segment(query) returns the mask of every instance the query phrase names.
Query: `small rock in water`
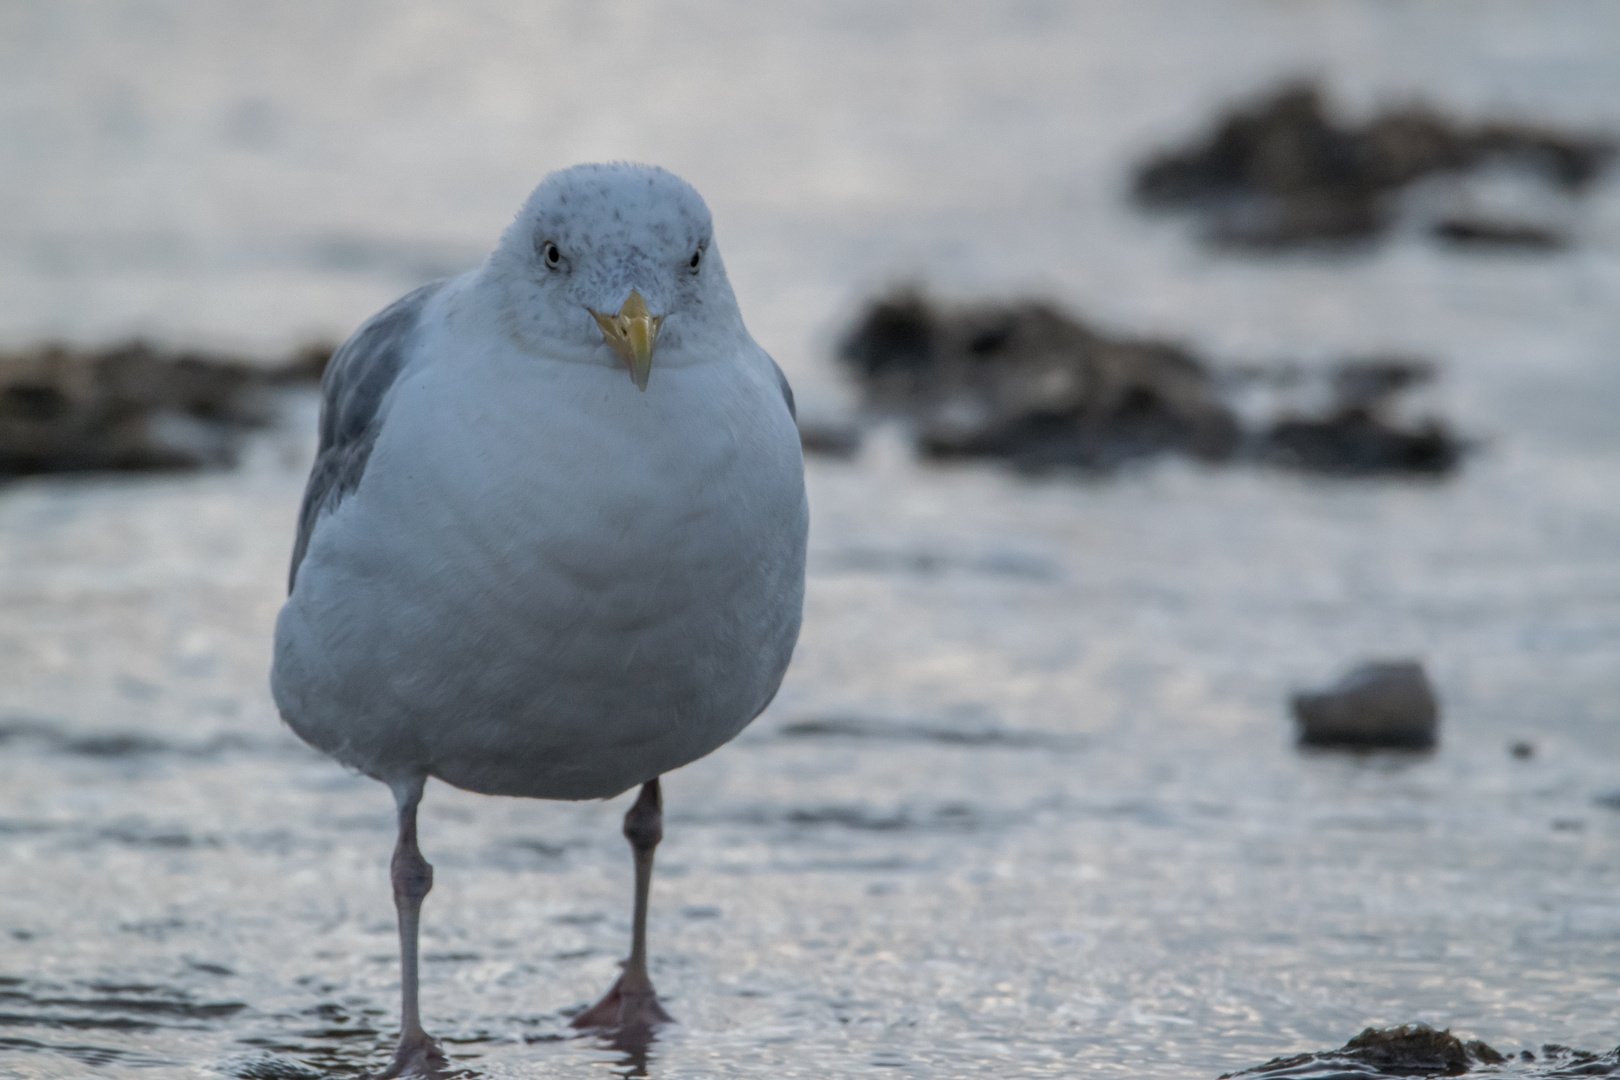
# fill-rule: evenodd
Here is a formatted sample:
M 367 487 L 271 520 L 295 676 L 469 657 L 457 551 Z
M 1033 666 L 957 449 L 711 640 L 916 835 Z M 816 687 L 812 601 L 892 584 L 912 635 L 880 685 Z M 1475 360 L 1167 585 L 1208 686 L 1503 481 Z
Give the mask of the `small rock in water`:
M 1461 1041 L 1448 1030 L 1441 1031 L 1420 1023 L 1381 1029 L 1368 1027 L 1338 1050 L 1276 1058 L 1256 1067 L 1221 1076 L 1220 1080 L 1244 1076 L 1287 1076 L 1327 1078 L 1348 1076 L 1369 1077 L 1451 1076 L 1466 1074 L 1474 1065 L 1500 1066 L 1508 1059 L 1480 1040 Z
M 273 386 L 319 379 L 331 348 L 311 346 L 280 367 L 194 352 L 167 353 L 141 341 L 97 351 L 82 351 L 58 344 L 0 355 L 0 476 L 59 472 L 172 470 L 231 465 L 242 431 L 266 423 L 271 415 L 263 392 Z
M 1192 210 L 1204 217 L 1207 239 L 1219 244 L 1265 249 L 1371 240 L 1396 220 L 1395 196 L 1415 182 L 1429 176 L 1457 176 L 1503 165 L 1543 177 L 1553 193 L 1577 194 L 1589 185 L 1615 152 L 1612 139 L 1504 121 L 1465 126 L 1419 104 L 1384 111 L 1360 126 L 1336 123 L 1324 104 L 1321 90 L 1310 83 L 1293 83 L 1219 118 L 1212 133 L 1190 146 L 1164 153 L 1139 166 L 1133 189 L 1138 202 L 1150 208 Z M 1430 231 L 1450 242 L 1472 246 L 1501 245 L 1546 249 L 1561 246 L 1566 238 L 1542 225 L 1472 216 L 1466 220 L 1441 220 Z
M 1235 415 L 1221 399 L 1208 369 L 1184 350 L 1170 343 L 1113 338 L 1038 300 L 939 308 L 915 292 L 904 292 L 872 303 L 843 341 L 840 358 L 861 380 L 865 405 L 874 411 L 906 415 L 916 423 L 920 448 L 932 458 L 983 456 L 1003 458 L 1028 471 L 1064 466 L 1100 470 L 1170 449 L 1208 460 L 1226 459 L 1238 449 L 1240 433 Z
M 1370 662 L 1354 669 L 1333 686 L 1321 692 L 1295 694 L 1292 704 L 1301 746 L 1431 750 L 1437 743 L 1438 703 L 1421 664 L 1413 660 Z

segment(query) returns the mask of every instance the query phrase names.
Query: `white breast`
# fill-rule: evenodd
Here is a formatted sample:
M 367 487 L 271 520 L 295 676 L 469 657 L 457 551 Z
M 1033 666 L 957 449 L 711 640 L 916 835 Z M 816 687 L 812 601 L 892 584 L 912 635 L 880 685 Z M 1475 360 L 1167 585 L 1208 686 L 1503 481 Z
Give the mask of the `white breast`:
M 802 607 L 807 516 L 797 435 L 764 353 L 660 369 L 642 394 L 622 370 L 542 359 L 452 340 L 445 334 L 402 376 L 360 486 L 317 529 L 278 627 L 274 689 L 283 714 L 304 739 L 381 780 L 421 770 L 473 791 L 552 798 L 606 797 L 702 756 L 740 732 L 775 695 L 796 639 Z

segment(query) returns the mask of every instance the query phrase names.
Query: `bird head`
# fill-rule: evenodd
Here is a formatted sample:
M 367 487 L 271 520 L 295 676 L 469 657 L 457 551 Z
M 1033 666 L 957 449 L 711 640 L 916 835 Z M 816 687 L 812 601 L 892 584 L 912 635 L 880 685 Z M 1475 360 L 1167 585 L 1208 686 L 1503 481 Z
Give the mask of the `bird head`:
M 651 165 L 580 165 L 551 174 L 536 188 L 502 238 L 485 271 L 502 287 L 504 316 L 515 337 L 532 351 L 556 358 L 621 366 L 639 390 L 647 389 L 656 353 L 660 365 L 697 362 L 693 349 L 710 354 L 734 336 L 747 337 L 714 242 L 709 211 L 696 190 L 673 174 Z

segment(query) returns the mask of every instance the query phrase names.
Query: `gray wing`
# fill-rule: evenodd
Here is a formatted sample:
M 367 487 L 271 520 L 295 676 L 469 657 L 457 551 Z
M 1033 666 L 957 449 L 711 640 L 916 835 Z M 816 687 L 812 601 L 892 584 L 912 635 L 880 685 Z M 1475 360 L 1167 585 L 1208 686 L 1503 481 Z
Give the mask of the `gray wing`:
M 772 358 L 772 362 L 782 394 L 792 417 L 796 420 L 796 405 L 794 395 L 788 380 L 779 365 Z
M 302 502 L 289 575 L 289 593 L 294 583 L 318 520 L 358 487 L 382 423 L 381 403 L 403 367 L 423 308 L 445 282 L 437 282 L 418 288 L 368 320 L 333 356 L 323 375 L 318 451 Z

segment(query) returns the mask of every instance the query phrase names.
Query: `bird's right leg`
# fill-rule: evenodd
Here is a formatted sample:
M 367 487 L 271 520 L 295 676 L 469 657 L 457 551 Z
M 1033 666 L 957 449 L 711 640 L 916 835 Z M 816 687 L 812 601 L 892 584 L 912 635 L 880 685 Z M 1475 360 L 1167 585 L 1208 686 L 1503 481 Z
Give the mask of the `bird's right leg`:
M 392 1064 L 376 1079 L 432 1075 L 447 1066 L 447 1060 L 436 1042 L 421 1027 L 418 994 L 418 949 L 420 912 L 422 901 L 431 889 L 433 881 L 432 867 L 420 853 L 417 840 L 417 811 L 426 777 L 418 776 L 393 785 L 398 811 L 398 839 L 391 863 L 391 876 L 400 936 L 402 1010 L 400 1038 Z

